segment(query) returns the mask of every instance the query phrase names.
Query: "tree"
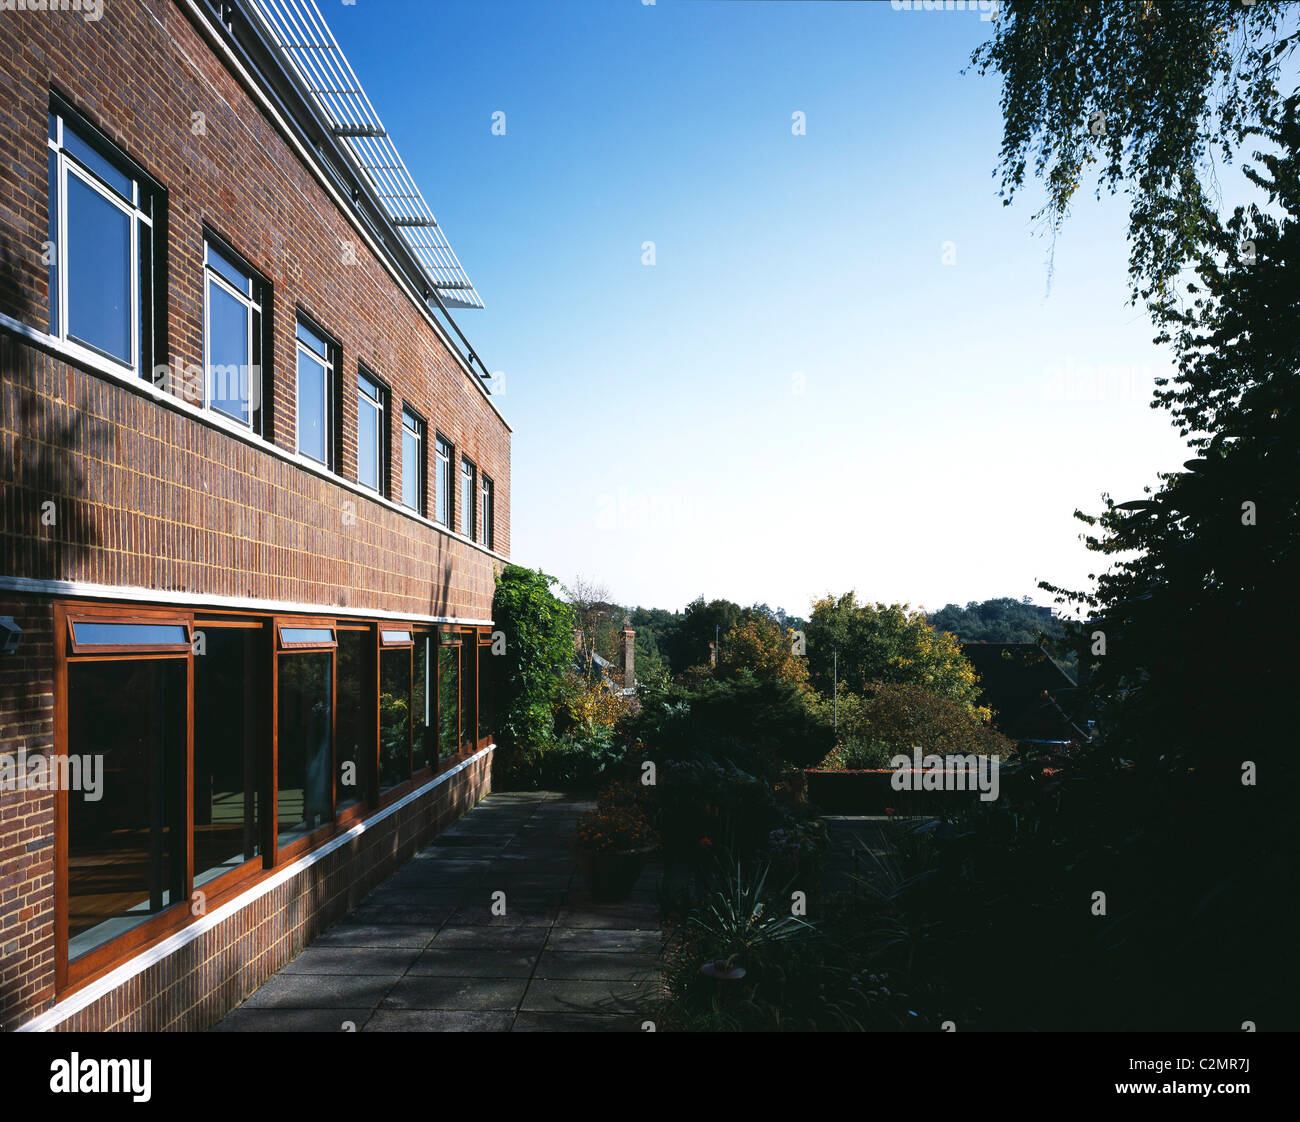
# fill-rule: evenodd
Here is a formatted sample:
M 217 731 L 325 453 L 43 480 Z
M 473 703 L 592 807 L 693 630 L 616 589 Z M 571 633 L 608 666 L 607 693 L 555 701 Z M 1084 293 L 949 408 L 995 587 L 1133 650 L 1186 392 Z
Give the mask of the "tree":
M 709 644 L 715 640 L 715 635 L 725 635 L 739 622 L 742 610 L 738 604 L 718 598 L 707 603 L 702 595 L 688 605 L 670 646 L 670 662 L 674 671 L 679 673 L 688 667 L 709 663 Z
M 617 658 L 624 615 L 623 608 L 610 602 L 610 595 L 607 586 L 579 575 L 571 585 L 563 588 L 573 609 L 576 625 L 581 633 L 581 655 L 589 667 L 592 655 L 597 654 L 612 661 Z
M 1100 725 L 1108 741 L 1135 759 L 1236 774 L 1243 759 L 1275 762 L 1274 782 L 1286 786 L 1278 773 L 1293 768 L 1295 638 L 1299 622 L 1294 589 L 1300 566 L 1300 514 L 1294 494 L 1300 471 L 1300 397 L 1295 374 L 1300 355 L 1295 328 L 1300 316 L 1300 102 L 1291 97 L 1275 120 L 1257 131 L 1271 149 L 1257 155 L 1264 170 L 1246 172 L 1281 215 L 1238 208 L 1222 229 L 1212 223 L 1196 242 L 1199 284 L 1191 309 L 1162 309 L 1163 333 L 1178 351 L 1178 373 L 1160 399 L 1200 453 L 1141 500 L 1117 504 L 1106 495 L 1101 515 L 1076 514 L 1089 528 L 1088 549 L 1119 561 L 1099 577 L 1094 594 L 1043 585 L 1078 607 L 1086 622 L 1078 627 L 1093 690 L 1106 702 Z M 1248 258 L 1237 249 L 1247 231 L 1255 249 Z
M 905 683 L 872 683 L 864 695 L 841 692 L 838 719 L 838 733 L 842 743 L 850 741 L 883 747 L 881 755 L 910 754 L 914 747 L 926 753 L 955 754 L 996 754 L 1005 759 L 1011 755 L 1015 745 L 990 726 L 990 712 L 983 708 L 973 711 L 965 704 L 920 685 Z M 817 707 L 824 719 L 829 719 L 829 704 L 824 698 Z
M 507 565 L 497 578 L 493 604 L 493 618 L 504 639 L 504 651 L 489 660 L 494 682 L 495 720 L 498 743 L 505 751 L 534 749 L 549 740 L 553 727 L 552 707 L 560 682 L 559 674 L 572 662 L 574 616 L 570 606 L 557 598 L 550 589 L 556 578 L 520 566 Z
M 1291 4 L 1214 0 L 1174 3 L 1126 0 L 1002 0 L 993 38 L 975 51 L 971 59 L 978 72 L 1001 74 L 1004 133 L 999 163 L 1004 201 L 1009 205 L 1030 173 L 1044 181 L 1048 197 L 1041 214 L 1055 229 L 1063 221 L 1089 167 L 1097 167 L 1096 193 L 1124 191 L 1130 199 L 1130 274 L 1136 296 L 1158 298 L 1193 255 L 1216 193 L 1215 156 L 1230 163 L 1250 129 L 1272 117 L 1283 98 L 1278 88 L 1283 64 L 1300 40 L 1286 30 Z
M 838 647 L 838 674 L 841 687 L 862 694 L 872 682 L 897 682 L 923 685 L 937 693 L 973 706 L 979 693 L 975 672 L 952 635 L 934 630 L 920 611 L 909 611 L 907 605 L 858 604 L 855 591 L 836 597 L 827 596 L 815 603 L 806 633 L 812 685 L 825 695 L 832 691 L 833 650 Z
M 772 617 L 763 615 L 752 609 L 746 609 L 743 619 L 725 635 L 718 665 L 719 673 L 725 677 L 733 677 L 747 669 L 760 681 L 781 682 L 806 688 L 809 675 L 807 659 L 796 647 L 796 642 L 790 631 L 779 625 Z
M 929 616 L 929 621 L 937 630 L 951 632 L 960 642 L 1040 643 L 1051 649 L 1060 664 L 1073 676 L 1077 674 L 1077 653 L 1072 646 L 1061 641 L 1066 637 L 1060 619 L 1045 616 L 1047 609 L 1034 605 L 1027 595 L 1019 601 L 1006 597 L 967 603 L 964 608 L 952 602 Z

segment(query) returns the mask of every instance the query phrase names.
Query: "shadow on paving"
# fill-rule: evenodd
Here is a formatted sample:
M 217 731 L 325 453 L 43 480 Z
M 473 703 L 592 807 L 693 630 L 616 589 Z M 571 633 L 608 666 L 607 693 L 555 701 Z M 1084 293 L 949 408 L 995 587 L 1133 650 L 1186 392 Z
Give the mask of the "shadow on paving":
M 553 792 L 493 793 L 370 894 L 346 919 L 329 929 L 217 1024 L 212 1031 L 641 1031 L 643 1005 L 655 995 L 659 981 L 661 933 L 656 893 L 660 867 L 649 865 L 628 900 L 615 904 L 595 904 L 586 891 L 569 848 L 577 816 L 592 804 Z

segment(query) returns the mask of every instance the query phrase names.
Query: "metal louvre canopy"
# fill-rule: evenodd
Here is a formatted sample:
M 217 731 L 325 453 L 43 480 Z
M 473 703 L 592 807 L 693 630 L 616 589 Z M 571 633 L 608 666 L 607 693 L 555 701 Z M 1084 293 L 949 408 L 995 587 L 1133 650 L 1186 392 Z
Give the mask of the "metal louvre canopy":
M 250 0 L 248 7 L 259 17 L 285 64 L 317 106 L 341 149 L 349 154 L 384 213 L 421 268 L 443 305 L 448 308 L 483 308 L 483 304 L 388 135 L 318 7 L 315 0 Z

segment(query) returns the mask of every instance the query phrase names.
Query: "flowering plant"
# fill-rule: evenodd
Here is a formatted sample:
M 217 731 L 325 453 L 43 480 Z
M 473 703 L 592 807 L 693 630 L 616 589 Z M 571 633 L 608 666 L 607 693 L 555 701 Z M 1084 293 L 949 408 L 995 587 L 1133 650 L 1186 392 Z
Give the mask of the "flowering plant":
M 643 849 L 658 844 L 654 832 L 645 814 L 635 807 L 621 806 L 608 806 L 589 811 L 580 816 L 575 836 L 576 844 L 584 849 L 622 851 Z

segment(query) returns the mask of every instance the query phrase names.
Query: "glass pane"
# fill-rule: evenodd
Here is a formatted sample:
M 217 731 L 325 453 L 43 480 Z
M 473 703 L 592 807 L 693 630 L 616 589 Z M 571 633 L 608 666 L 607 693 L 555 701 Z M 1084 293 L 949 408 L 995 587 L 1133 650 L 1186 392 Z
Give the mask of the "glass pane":
M 432 658 L 435 639 L 428 634 L 417 636 L 415 641 L 413 675 L 414 687 L 413 706 L 415 729 L 415 767 L 435 766 L 437 762 L 436 728 L 435 724 L 436 698 L 436 685 L 434 678 L 436 664 Z
M 407 643 L 411 641 L 411 632 L 408 630 L 382 630 L 382 636 L 384 643 Z
M 67 174 L 67 294 L 69 335 L 125 362 L 132 361 L 132 317 L 130 307 L 132 285 L 131 218 L 73 174 Z
M 460 507 L 461 505 L 461 533 L 468 537 L 472 537 L 474 503 L 472 470 L 466 463 L 462 463 Z
M 251 358 L 249 351 L 251 309 L 214 282 L 208 282 L 208 394 L 211 407 L 245 424 L 251 423 L 250 402 L 250 374 Z
M 402 503 L 413 509 L 419 509 L 421 460 L 421 441 L 410 431 L 404 428 L 402 442 Z
M 491 669 L 492 665 L 491 646 L 479 645 L 478 649 L 478 735 L 481 740 L 492 735 L 492 711 L 491 706 L 492 678 Z
M 324 360 L 328 360 L 329 354 L 328 347 L 324 340 L 314 332 L 299 322 L 296 331 L 296 337 Z
M 236 289 L 246 296 L 252 297 L 252 279 L 246 272 L 224 256 L 212 245 L 208 244 L 206 248 L 208 265 Z
M 340 630 L 338 637 L 337 723 L 338 737 L 336 791 L 336 808 L 342 809 L 365 799 L 374 740 L 373 721 L 375 690 L 373 671 L 367 672 L 366 647 L 374 640 L 369 632 Z
M 187 732 L 186 659 L 70 663 L 68 667 L 68 765 L 67 871 L 69 959 L 75 958 L 183 898 L 185 867 L 186 736 Z
M 412 660 L 410 648 L 381 650 L 380 661 L 380 788 L 381 792 L 409 779 L 411 774 L 412 718 Z
M 128 203 L 134 205 L 133 180 L 127 175 L 123 173 L 80 138 L 65 122 L 63 148 L 118 194 Z
M 450 525 L 450 460 L 443 451 L 443 447 L 440 441 L 436 472 L 436 520 L 444 525 Z
M 277 788 L 278 842 L 280 846 L 331 821 L 332 694 L 333 652 L 283 654 L 278 659 L 279 682 L 278 731 L 278 784 Z
M 280 634 L 282 643 L 328 643 L 334 641 L 334 631 L 329 628 L 303 628 L 281 627 Z
M 327 374 L 325 365 L 299 349 L 298 354 L 297 434 L 299 451 L 304 454 L 322 463 L 326 463 L 326 412 Z
M 263 678 L 257 673 L 259 648 L 265 637 L 260 629 L 204 628 L 196 625 L 204 640 L 198 644 L 194 661 L 194 866 L 196 886 L 259 856 L 259 711 L 262 700 Z
M 189 644 L 185 625 L 171 624 L 105 623 L 79 621 L 73 624 L 76 645 L 138 645 Z
M 363 396 L 358 399 L 357 415 L 358 429 L 357 444 L 358 466 L 358 483 L 377 490 L 379 486 L 378 459 L 379 441 L 379 412 L 373 403 Z
M 460 647 L 438 646 L 438 720 L 439 724 L 438 741 L 440 759 L 454 755 L 459 748 L 459 691 L 458 676 Z
M 58 254 L 55 250 L 59 239 L 58 162 L 58 155 L 52 149 L 48 154 L 48 240 L 50 248 L 48 274 L 49 292 L 49 332 L 55 336 L 60 335 L 59 314 Z
M 477 671 L 478 667 L 475 645 L 475 636 L 471 633 L 463 639 L 461 666 L 461 700 L 460 704 L 461 718 L 461 748 L 471 748 L 476 742 L 477 718 Z

